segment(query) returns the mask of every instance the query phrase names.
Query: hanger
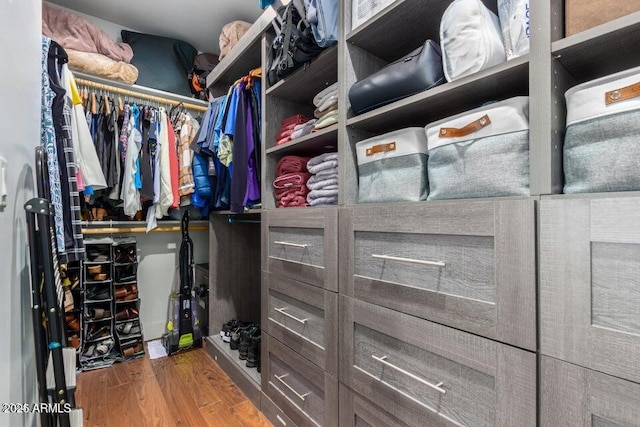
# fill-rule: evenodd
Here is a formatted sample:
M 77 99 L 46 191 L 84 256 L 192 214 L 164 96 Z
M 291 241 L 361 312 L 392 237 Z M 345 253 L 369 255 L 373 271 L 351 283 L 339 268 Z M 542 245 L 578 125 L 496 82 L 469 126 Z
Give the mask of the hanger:
M 118 115 L 123 115 L 124 111 L 123 99 L 120 95 L 118 98 Z
M 104 107 L 106 116 L 111 114 L 111 100 L 108 95 L 105 98 L 105 107 Z
M 97 114 L 97 103 L 96 94 L 97 93 L 93 92 L 91 94 L 91 105 L 90 110 L 92 114 Z

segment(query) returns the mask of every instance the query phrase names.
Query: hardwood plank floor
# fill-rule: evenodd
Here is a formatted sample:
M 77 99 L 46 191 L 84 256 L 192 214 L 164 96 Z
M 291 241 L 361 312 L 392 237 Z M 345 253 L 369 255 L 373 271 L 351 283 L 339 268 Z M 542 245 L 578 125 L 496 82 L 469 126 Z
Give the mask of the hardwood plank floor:
M 85 427 L 158 426 L 267 427 L 273 426 L 266 418 L 247 398 L 202 348 L 173 356 L 154 360 L 146 358 L 115 364 L 109 368 L 79 373 L 77 379 L 76 404 L 83 409 Z

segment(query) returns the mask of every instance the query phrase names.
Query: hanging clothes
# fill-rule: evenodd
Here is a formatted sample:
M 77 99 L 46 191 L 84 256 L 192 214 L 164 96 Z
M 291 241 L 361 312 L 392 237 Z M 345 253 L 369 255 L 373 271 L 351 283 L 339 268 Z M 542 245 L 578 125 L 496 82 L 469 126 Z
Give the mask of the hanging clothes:
M 136 183 L 136 175 L 138 172 L 138 155 L 141 148 L 142 137 L 136 126 L 136 119 L 135 112 L 139 109 L 134 104 L 131 108 L 131 115 L 128 122 L 128 132 L 129 137 L 127 143 L 125 161 L 123 171 L 123 180 L 121 198 L 124 202 L 124 214 L 132 218 L 142 208 L 138 189 Z
M 51 88 L 49 79 L 48 64 L 49 52 L 52 40 L 45 36 L 42 36 L 42 52 L 41 63 L 42 67 L 41 82 L 42 87 L 41 96 L 41 143 L 47 154 L 47 166 L 49 181 L 51 203 L 53 207 L 53 223 L 57 246 L 59 248 L 65 248 L 64 225 L 62 207 L 62 193 L 58 161 L 58 156 L 56 142 L 56 136 L 53 119 L 52 104 L 56 95 Z
M 181 119 L 180 123 L 178 152 L 179 170 L 179 193 L 182 206 L 188 200 L 188 196 L 194 192 L 194 185 L 192 165 L 193 153 L 190 147 L 198 130 L 195 126 L 198 123 L 188 114 L 184 114 Z
M 158 140 L 159 148 L 160 192 L 160 196 L 156 211 L 156 218 L 160 219 L 164 216 L 168 215 L 168 209 L 173 205 L 173 194 L 171 184 L 170 153 L 169 138 L 169 123 L 165 109 L 161 107 L 160 112 L 160 132 Z
M 62 74 L 64 87 L 71 96 L 73 107 L 71 119 L 72 131 L 72 139 L 76 161 L 83 182 L 83 186 L 89 186 L 97 190 L 106 188 L 106 183 L 87 123 L 81 97 L 72 73 L 65 63 L 62 68 Z
M 115 103 L 108 97 L 101 97 L 98 104 L 98 113 L 94 115 L 97 122 L 96 135 L 94 142 L 103 173 L 108 187 L 113 188 L 118 185 L 118 177 L 117 173 L 115 145 L 117 145 L 117 111 L 115 107 Z
M 47 59 L 47 68 L 49 88 L 55 95 L 51 102 L 51 114 L 53 122 L 59 179 L 59 188 L 62 205 L 62 245 L 57 235 L 57 249 L 60 260 L 64 263 L 76 261 L 84 259 L 85 253 L 84 242 L 81 227 L 80 202 L 77 181 L 77 169 L 72 138 L 72 101 L 69 93 L 64 89 L 61 76 L 62 64 L 68 60 L 63 48 L 54 41 L 50 41 Z
M 179 164 L 177 156 L 176 133 L 174 128 L 170 120 L 167 121 L 169 142 L 169 161 L 171 182 L 172 200 L 171 208 L 175 209 L 179 207 L 180 200 L 179 189 Z

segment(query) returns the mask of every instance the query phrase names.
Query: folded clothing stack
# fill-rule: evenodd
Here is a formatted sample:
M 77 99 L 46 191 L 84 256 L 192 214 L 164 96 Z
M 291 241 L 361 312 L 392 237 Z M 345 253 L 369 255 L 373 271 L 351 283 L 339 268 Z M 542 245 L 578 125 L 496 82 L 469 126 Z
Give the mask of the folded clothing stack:
M 300 125 L 304 125 L 312 120 L 300 114 L 299 114 L 286 118 L 281 121 L 281 127 L 279 131 L 275 136 L 276 142 L 275 146 L 289 142 L 292 138 L 292 136 L 296 130 L 296 127 Z
M 316 95 L 313 100 L 313 103 L 316 108 L 314 115 L 317 119 L 313 127 L 313 131 L 316 131 L 337 123 L 338 119 L 338 87 L 336 83 L 326 88 Z
M 311 175 L 305 186 L 310 190 L 305 201 L 311 206 L 330 205 L 334 205 L 338 203 L 338 152 L 333 152 L 320 155 L 309 160 L 307 164 L 307 169 Z
M 310 158 L 295 156 L 284 156 L 278 163 L 276 169 L 276 178 L 273 183 L 275 191 L 276 207 L 302 207 L 307 206 L 307 196 L 310 192 L 306 185 L 311 176 L 307 169 L 307 163 Z

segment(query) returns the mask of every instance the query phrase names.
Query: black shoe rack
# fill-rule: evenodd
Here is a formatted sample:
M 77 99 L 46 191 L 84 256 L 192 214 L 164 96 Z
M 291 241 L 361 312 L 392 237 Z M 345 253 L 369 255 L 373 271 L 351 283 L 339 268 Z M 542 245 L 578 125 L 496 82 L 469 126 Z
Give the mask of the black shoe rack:
M 87 257 L 81 266 L 82 312 L 82 340 L 79 361 L 82 369 L 87 370 L 110 366 L 115 362 L 141 357 L 145 354 L 143 343 L 142 325 L 139 318 L 140 306 L 137 284 L 137 255 L 136 240 L 132 238 L 115 239 L 111 238 L 86 239 Z
M 140 307 L 140 300 L 138 291 L 137 272 L 138 265 L 136 241 L 133 237 L 113 241 L 114 265 L 114 283 L 115 325 L 116 337 L 121 359 L 133 359 L 141 357 L 145 354 L 143 342 L 142 324 L 139 317 Z

